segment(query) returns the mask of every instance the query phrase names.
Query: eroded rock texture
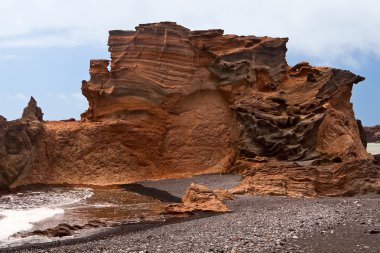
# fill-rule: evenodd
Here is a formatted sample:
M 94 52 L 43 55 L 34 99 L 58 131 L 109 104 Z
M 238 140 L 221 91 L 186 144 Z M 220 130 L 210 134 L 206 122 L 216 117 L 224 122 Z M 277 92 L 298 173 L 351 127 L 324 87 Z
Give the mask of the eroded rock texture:
M 191 213 L 204 211 L 213 212 L 227 212 L 232 211 L 221 201 L 228 199 L 234 199 L 234 196 L 225 190 L 220 190 L 214 191 L 210 189 L 203 185 L 192 183 L 182 198 L 182 203 L 178 204 L 170 204 L 165 208 L 164 213 L 180 214 L 183 213 Z
M 315 67 L 306 62 L 302 62 L 291 68 L 285 60 L 287 38 L 225 35 L 222 30 L 193 31 L 171 22 L 138 25 L 135 31 L 111 30 L 108 43 L 112 60 L 90 60 L 90 80 L 82 82 L 82 92 L 89 102 L 89 109 L 82 114 L 82 122 L 68 121 L 44 123 L 42 132 L 34 145 L 35 149 L 30 168 L 19 175 L 13 186 L 35 183 L 112 184 L 171 177 L 180 177 L 213 172 L 223 172 L 227 170 L 242 171 L 247 175 L 259 165 L 290 161 L 323 163 L 329 168 L 335 164 L 350 164 L 362 160 L 372 161 L 373 157 L 366 152 L 361 124 L 356 121 L 350 100 L 352 85 L 365 79 L 348 71 L 324 67 Z M 303 167 L 305 171 L 296 169 L 301 177 L 316 170 L 309 167 Z M 328 179 L 332 185 L 335 179 L 333 175 Z M 368 174 L 372 173 L 377 167 L 370 167 Z M 283 175 L 292 181 L 293 175 Z M 37 120 L 42 114 L 36 111 Z
M 229 191 L 235 194 L 272 195 L 282 195 L 294 197 L 345 196 L 352 196 L 357 194 L 380 193 L 380 166 L 371 160 L 359 160 L 340 163 L 341 162 L 331 163 L 327 161 L 322 162 L 317 160 L 313 162 L 296 163 L 282 162 L 258 163 L 243 162 L 239 166 L 244 176 L 242 183 L 237 187 Z
M 210 146 L 207 146 L 199 140 L 197 149 L 181 144 L 187 142 L 196 145 L 191 136 L 184 140 L 178 140 L 179 144 L 172 143 L 170 149 L 164 150 L 161 144 L 165 144 L 163 138 L 164 127 L 151 121 L 144 120 L 134 122 L 122 121 L 98 122 L 45 122 L 41 135 L 36 144 L 34 161 L 29 171 L 20 175 L 14 185 L 18 185 L 38 183 L 49 183 L 58 184 L 62 183 L 79 184 L 91 184 L 102 185 L 127 183 L 148 179 L 157 179 L 171 177 L 184 177 L 202 173 L 212 173 L 223 171 L 230 162 L 229 152 L 231 148 L 227 146 L 217 146 L 209 140 Z
M 6 189 L 23 173 L 27 173 L 27 171 L 34 162 L 33 152 L 36 147 L 35 143 L 36 143 L 42 128 L 42 111 L 37 105 L 33 97 L 32 97 L 28 105 L 25 109 L 21 119 L 11 121 L 7 121 L 4 117 L 0 117 L 0 189 Z
M 350 102 L 352 85 L 365 79 L 348 71 L 321 67 L 312 67 L 306 62 L 302 62 L 293 67 L 288 66 L 285 57 L 287 39 L 249 36 L 224 35 L 222 30 L 191 31 L 174 23 L 164 23 L 139 25 L 135 31 L 111 31 L 108 44 L 111 55 L 111 69 L 107 68 L 109 60 L 91 60 L 90 70 L 91 80 L 83 82 L 82 91 L 89 101 L 90 107 L 81 117 L 91 121 L 121 119 L 132 121 L 145 119 L 156 125 L 164 127 L 164 142 L 168 143 L 167 147 L 189 147 L 176 158 L 201 145 L 209 146 L 211 142 L 230 147 L 236 145 L 239 157 L 252 158 L 259 156 L 272 157 L 282 160 L 301 160 L 312 159 L 322 156 L 339 157 L 343 159 L 369 158 L 361 143 L 359 131 Z M 195 141 L 195 145 L 183 142 L 188 136 Z M 235 138 L 236 132 L 239 132 L 239 137 Z
M 375 125 L 377 126 L 367 127 L 364 128 L 366 136 L 368 142 L 375 143 L 379 143 L 380 141 L 380 125 Z
M 41 108 L 37 106 L 37 102 L 36 101 L 32 96 L 26 108 L 25 106 L 21 119 L 26 120 L 33 121 L 37 120 L 39 121 L 43 121 L 43 115 L 42 110 Z

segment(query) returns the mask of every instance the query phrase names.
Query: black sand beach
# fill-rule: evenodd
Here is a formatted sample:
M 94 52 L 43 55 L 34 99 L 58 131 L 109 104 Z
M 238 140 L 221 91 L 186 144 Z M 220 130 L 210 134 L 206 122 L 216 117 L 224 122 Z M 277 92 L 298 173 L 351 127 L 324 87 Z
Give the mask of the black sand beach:
M 220 215 L 206 214 L 197 215 L 186 218 L 172 219 L 165 222 L 157 222 L 125 225 L 120 227 L 102 231 L 97 234 L 84 238 L 30 246 L 25 246 L 1 251 L 8 252 L 380 252 L 380 199 L 378 195 L 350 198 L 327 198 L 309 199 L 268 196 L 240 196 L 235 200 L 226 203 L 234 212 Z M 240 180 L 232 176 L 207 175 L 188 179 L 168 180 L 142 183 L 143 186 L 150 187 L 163 191 L 178 197 L 191 181 L 205 184 L 211 187 L 227 188 L 236 184 Z

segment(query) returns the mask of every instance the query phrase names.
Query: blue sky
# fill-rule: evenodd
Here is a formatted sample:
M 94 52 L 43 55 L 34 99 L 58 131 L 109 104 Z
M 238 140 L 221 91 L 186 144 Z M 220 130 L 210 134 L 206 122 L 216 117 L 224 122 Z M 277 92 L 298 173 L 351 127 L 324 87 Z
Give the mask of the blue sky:
M 365 125 L 380 124 L 378 108 L 380 108 L 380 78 L 378 74 L 380 65 L 380 1 L 374 0 L 306 0 L 237 0 L 233 1 L 217 0 L 202 1 L 166 0 L 129 1 L 117 0 L 102 1 L 97 0 L 0 0 L 0 67 L 1 71 L 0 86 L 0 114 L 9 119 L 18 118 L 31 95 L 35 97 L 45 113 L 45 120 L 76 118 L 87 108 L 87 101 L 81 94 L 81 81 L 89 78 L 88 72 L 89 60 L 97 58 L 108 58 L 107 45 L 108 29 L 132 29 L 140 23 L 164 21 L 174 21 L 191 29 L 223 28 L 228 33 L 263 36 L 289 37 L 287 58 L 290 65 L 306 59 L 313 65 L 332 66 L 350 70 L 357 74 L 365 76 L 367 80 L 354 87 L 352 100 L 357 118 L 361 118 Z

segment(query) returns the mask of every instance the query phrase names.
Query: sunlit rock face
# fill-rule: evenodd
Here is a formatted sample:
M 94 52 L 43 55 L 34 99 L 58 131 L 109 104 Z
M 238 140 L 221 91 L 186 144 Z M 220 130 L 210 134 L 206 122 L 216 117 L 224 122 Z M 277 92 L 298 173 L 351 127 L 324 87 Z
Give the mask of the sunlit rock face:
M 322 67 L 312 67 L 305 61 L 293 67 L 288 66 L 285 58 L 287 38 L 275 38 L 248 36 L 224 35 L 222 30 L 191 31 L 174 23 L 165 22 L 137 26 L 135 31 L 111 31 L 108 44 L 111 55 L 110 70 L 108 68 L 109 60 L 92 60 L 90 66 L 91 79 L 87 82 L 83 81 L 82 90 L 89 102 L 89 109 L 81 115 L 84 120 L 99 121 L 122 119 L 129 121 L 148 120 L 149 127 L 160 126 L 166 129 L 162 132 L 165 152 L 173 154 L 176 160 L 193 149 L 203 153 L 199 148 L 214 146 L 233 147 L 240 157 L 253 158 L 259 156 L 275 158 L 283 160 L 300 160 L 313 159 L 323 156 L 340 157 L 341 159 L 367 157 L 361 141 L 350 100 L 352 85 L 365 79 L 348 71 Z M 170 151 L 173 146 L 177 151 Z M 178 149 L 183 149 L 182 154 Z
M 306 61 L 290 67 L 285 60 L 287 38 L 280 38 L 228 35 L 221 30 L 193 31 L 171 22 L 138 25 L 134 31 L 111 30 L 108 42 L 111 60 L 90 60 L 90 81 L 82 81 L 82 92 L 89 102 L 89 109 L 81 115 L 83 122 L 42 122 L 42 130 L 33 144 L 32 157 L 27 166 L 6 184 L 14 186 L 35 183 L 110 184 L 133 182 L 140 180 L 190 176 L 195 174 L 223 172 L 228 170 L 245 171 L 245 175 L 252 176 L 252 170 L 263 167 L 261 181 L 270 182 L 273 174 L 287 173 L 287 169 L 281 170 L 257 164 L 275 164 L 279 162 L 303 162 L 327 165 L 325 172 L 330 174 L 329 164 L 343 164 L 361 160 L 371 160 L 372 156 L 367 153 L 364 147 L 365 141 L 361 124 L 356 121 L 350 100 L 353 85 L 365 79 L 348 71 L 324 67 L 312 67 Z M 299 168 L 295 164 L 296 170 L 283 176 L 281 185 L 295 178 L 292 173 L 299 175 L 300 180 L 316 169 Z M 311 184 L 296 184 L 298 188 L 307 189 Z M 372 167 L 371 175 L 376 175 L 377 167 Z M 329 182 L 333 184 L 335 176 L 330 176 Z M 321 182 L 321 178 L 315 178 L 312 182 Z M 37 120 L 43 115 L 36 111 Z M 367 178 L 364 171 L 360 178 Z M 346 178 L 343 172 L 339 177 Z

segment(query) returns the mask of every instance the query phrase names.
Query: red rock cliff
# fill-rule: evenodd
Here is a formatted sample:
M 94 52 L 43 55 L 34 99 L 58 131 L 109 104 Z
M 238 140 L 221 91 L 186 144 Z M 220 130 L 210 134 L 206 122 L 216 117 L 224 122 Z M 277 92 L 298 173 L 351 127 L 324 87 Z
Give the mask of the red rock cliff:
M 348 71 L 324 67 L 313 67 L 304 61 L 291 68 L 285 60 L 287 38 L 225 35 L 222 30 L 193 31 L 171 22 L 138 25 L 135 31 L 111 31 L 108 42 L 111 60 L 90 60 L 90 81 L 82 81 L 82 92 L 89 102 L 89 109 L 82 114 L 82 122 L 49 122 L 43 124 L 44 128 L 35 148 L 33 163 L 18 177 L 13 186 L 32 183 L 64 183 L 105 184 L 122 183 L 154 178 L 175 177 L 204 173 L 257 168 L 257 162 L 274 162 L 305 161 L 319 163 L 345 163 L 373 159 L 365 150 L 360 129 L 356 121 L 350 100 L 352 85 L 365 79 Z
M 287 38 L 275 38 L 248 36 L 224 35 L 222 30 L 191 31 L 173 22 L 139 25 L 135 31 L 111 31 L 108 44 L 111 55 L 111 67 L 108 71 L 108 60 L 92 60 L 90 66 L 91 79 L 87 82 L 83 80 L 82 91 L 89 101 L 90 108 L 81 117 L 86 120 L 97 121 L 123 119 L 129 122 L 147 120 L 150 127 L 162 127 L 163 143 L 155 143 L 162 146 L 162 150 L 171 152 L 171 148 L 188 147 L 177 158 L 181 157 L 187 152 L 202 146 L 217 146 L 230 147 L 234 146 L 240 157 L 253 158 L 257 156 L 274 157 L 284 160 L 303 160 L 326 156 L 344 159 L 368 157 L 361 142 L 350 100 L 352 85 L 365 79 L 348 71 L 319 67 L 313 67 L 305 62 L 289 68 L 285 59 Z M 191 139 L 192 144 L 185 141 Z

